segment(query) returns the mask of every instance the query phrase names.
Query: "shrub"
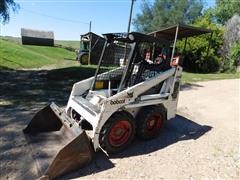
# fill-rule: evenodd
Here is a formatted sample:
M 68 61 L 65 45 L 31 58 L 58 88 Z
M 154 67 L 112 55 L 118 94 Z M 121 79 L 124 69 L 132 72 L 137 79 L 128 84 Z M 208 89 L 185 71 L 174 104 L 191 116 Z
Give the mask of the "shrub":
M 240 42 L 239 42 L 237 43 L 236 43 L 231 47 L 230 52 L 230 56 L 229 60 L 230 64 L 230 70 L 232 71 L 236 71 L 237 66 L 240 66 Z
M 211 16 L 211 11 L 206 11 L 208 12 L 205 12 L 204 16 L 200 17 L 199 18 L 193 25 L 198 27 L 207 28 L 205 29 L 210 29 L 214 32 L 211 39 L 211 34 L 208 34 L 202 35 L 198 37 L 188 38 L 184 56 L 184 61 L 183 66 L 186 71 L 202 73 L 206 73 L 215 72 L 219 70 L 221 64 L 220 64 L 222 60 L 222 56 L 220 55 L 219 50 L 223 43 L 223 29 L 221 26 L 217 25 L 214 23 L 212 23 Z M 184 46 L 184 41 L 180 41 L 177 45 L 178 48 L 182 49 Z M 209 52 L 208 47 L 210 41 L 210 45 Z
M 240 52 L 240 17 L 239 15 L 235 15 L 230 19 L 228 20 L 225 26 L 224 39 L 224 44 L 223 44 L 221 53 L 223 57 L 223 60 L 221 64 L 221 71 L 223 72 L 227 72 L 225 71 L 231 72 L 236 70 L 236 66 L 239 65 Z

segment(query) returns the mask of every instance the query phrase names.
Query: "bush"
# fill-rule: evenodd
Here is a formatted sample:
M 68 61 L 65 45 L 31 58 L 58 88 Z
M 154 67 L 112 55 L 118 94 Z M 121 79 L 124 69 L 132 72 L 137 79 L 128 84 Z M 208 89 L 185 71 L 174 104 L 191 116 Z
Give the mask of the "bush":
M 219 70 L 220 66 L 220 58 L 216 57 L 211 49 L 209 52 L 209 54 L 207 57 L 207 53 L 205 49 L 200 48 L 195 51 L 186 51 L 183 66 L 185 71 L 192 72 L 203 73 L 207 73 L 216 72 Z
M 238 65 L 239 67 L 240 63 L 240 42 L 236 43 L 230 48 L 230 55 L 229 60 L 228 58 L 229 64 L 228 71 L 234 72 L 235 71 L 236 71 Z
M 236 43 L 235 43 L 230 50 L 230 58 L 232 59 L 234 67 L 235 66 L 240 65 L 240 42 Z
M 224 44 L 223 44 L 221 53 L 223 57 L 223 60 L 221 64 L 221 71 L 224 72 L 231 72 L 236 71 L 236 68 L 238 64 L 239 66 L 240 50 L 240 32 L 239 34 L 240 28 L 240 17 L 239 15 L 235 15 L 230 19 L 228 20 L 225 27 L 224 38 Z
M 207 73 L 219 71 L 221 60 L 222 62 L 222 57 L 219 52 L 219 50 L 223 43 L 223 28 L 211 22 L 211 15 L 210 11 L 206 11 L 208 12 L 205 12 L 204 16 L 200 17 L 193 25 L 199 27 L 205 28 L 207 29 L 211 29 L 213 32 L 212 39 L 210 34 L 208 34 L 202 35 L 198 37 L 188 38 L 184 56 L 184 61 L 183 66 L 185 70 L 190 72 Z M 180 41 L 177 45 L 178 48 L 183 49 L 184 45 L 184 41 Z M 208 54 L 207 54 L 209 43 L 210 41 L 210 46 Z
M 222 66 L 220 71 L 223 72 L 236 72 L 237 66 L 240 66 L 240 42 L 236 43 L 230 48 L 230 50 L 229 55 L 225 56 L 223 59 Z

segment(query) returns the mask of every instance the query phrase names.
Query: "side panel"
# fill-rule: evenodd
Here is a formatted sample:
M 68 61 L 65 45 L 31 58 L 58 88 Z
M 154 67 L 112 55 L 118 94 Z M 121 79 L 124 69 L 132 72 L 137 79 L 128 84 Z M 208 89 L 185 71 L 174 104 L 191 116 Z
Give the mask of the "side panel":
M 78 82 L 74 84 L 71 92 L 71 96 L 75 96 L 79 95 L 78 96 L 82 95 L 85 91 L 89 90 L 91 85 L 94 78 L 95 77 L 90 77 L 92 78 L 89 78 L 85 80 Z
M 180 84 L 182 73 L 182 67 L 178 66 L 176 70 L 176 72 L 174 76 L 174 80 L 170 90 L 171 95 L 170 95 L 166 104 L 167 110 L 168 108 L 168 114 L 167 112 L 168 119 L 174 118 L 176 115 L 177 110 L 177 106 L 179 95 L 180 88 Z
M 100 117 L 94 133 L 94 137 L 93 141 L 95 149 L 99 147 L 99 139 L 98 141 L 100 131 L 102 127 L 112 114 L 120 110 L 131 109 L 140 109 L 137 107 L 126 107 L 132 103 L 136 103 L 136 100 L 140 95 L 141 94 L 146 91 L 150 88 L 157 85 L 158 84 L 168 78 L 173 76 L 175 71 L 175 68 L 173 68 L 169 70 L 165 72 L 164 72 L 156 77 L 147 80 L 132 87 L 128 88 L 117 94 L 108 98 L 104 104 L 104 107 L 102 113 Z M 163 100 L 157 100 L 161 102 Z M 159 105 L 159 102 L 155 103 Z

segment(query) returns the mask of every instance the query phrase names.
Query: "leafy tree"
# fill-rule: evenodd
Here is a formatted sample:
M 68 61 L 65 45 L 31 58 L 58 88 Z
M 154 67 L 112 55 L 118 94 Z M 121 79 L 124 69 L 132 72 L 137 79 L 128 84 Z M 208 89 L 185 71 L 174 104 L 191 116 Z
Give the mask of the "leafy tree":
M 213 34 L 211 38 L 211 34 L 208 34 L 202 35 L 198 37 L 188 38 L 187 44 L 184 56 L 184 66 L 185 70 L 193 72 L 198 72 L 205 73 L 214 72 L 218 71 L 221 65 L 222 59 L 221 55 L 219 52 L 223 43 L 223 27 L 212 22 L 212 11 L 213 10 L 209 9 L 205 11 L 203 16 L 199 17 L 194 24 L 194 26 L 208 29 L 212 29 Z M 177 45 L 178 48 L 182 49 L 184 45 L 184 41 L 180 41 Z M 209 43 L 210 41 L 210 47 L 208 51 L 208 48 Z
M 10 15 L 10 9 L 13 9 L 11 10 L 16 11 L 19 7 L 19 5 L 18 4 L 13 1 L 15 0 L 0 0 L 0 22 L 6 23 L 8 22 L 10 18 L 9 13 Z
M 231 58 L 233 62 L 233 66 L 236 67 L 236 66 L 240 66 L 240 42 L 235 43 L 231 48 L 230 53 L 230 58 Z M 235 68 L 234 69 L 235 71 Z
M 145 1 L 143 1 L 142 8 L 142 14 L 137 14 L 135 19 L 133 19 L 133 23 L 136 29 L 140 32 L 151 32 L 152 30 L 152 21 L 154 16 L 153 11 L 152 12 L 153 6 L 149 3 L 148 3 Z
M 240 14 L 240 1 L 238 0 L 216 0 L 215 14 L 218 22 L 222 24 L 223 24 L 229 20 L 233 15 L 237 13 Z
M 151 5 L 148 1 L 144 1 L 142 5 L 142 13 L 138 14 L 137 15 L 133 22 L 134 25 L 137 30 L 145 33 L 157 30 L 161 27 L 172 25 L 179 23 L 187 23 L 185 24 L 193 23 L 196 18 L 200 16 L 203 8 L 203 4 L 202 0 L 157 0 L 152 4 Z
M 224 44 L 223 44 L 221 53 L 224 58 L 224 60 L 222 64 L 222 71 L 234 71 L 239 63 L 239 59 L 240 57 L 237 57 L 237 55 L 240 56 L 240 54 L 238 54 L 240 51 L 240 16 L 238 15 L 234 15 L 233 17 L 226 22 L 224 36 Z
M 223 47 L 224 53 L 223 55 L 229 54 L 230 49 L 234 43 L 235 44 L 236 42 L 240 42 L 240 17 L 239 15 L 235 15 L 230 19 L 228 20 L 225 27 L 224 40 L 224 45 Z

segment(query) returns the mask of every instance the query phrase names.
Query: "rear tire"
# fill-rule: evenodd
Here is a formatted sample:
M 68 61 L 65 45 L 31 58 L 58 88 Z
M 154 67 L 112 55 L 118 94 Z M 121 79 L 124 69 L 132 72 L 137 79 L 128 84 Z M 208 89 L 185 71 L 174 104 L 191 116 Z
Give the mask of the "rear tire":
M 141 109 L 136 118 L 136 125 L 137 133 L 138 137 L 144 140 L 147 140 L 152 139 L 159 135 L 160 132 L 166 119 L 166 113 L 164 108 L 163 107 L 153 106 L 149 106 L 147 107 L 143 107 L 145 108 Z
M 118 152 L 124 149 L 129 145 L 130 145 L 134 138 L 135 134 L 135 122 L 132 116 L 129 114 L 125 112 L 118 112 L 111 116 L 102 128 L 100 133 L 99 140 L 100 145 L 106 152 L 110 154 L 113 153 Z
M 82 53 L 79 57 L 79 61 L 81 65 L 87 65 L 88 64 L 88 60 L 89 54 L 87 53 Z

